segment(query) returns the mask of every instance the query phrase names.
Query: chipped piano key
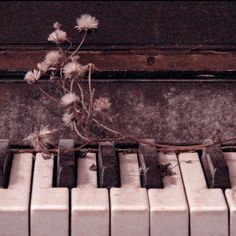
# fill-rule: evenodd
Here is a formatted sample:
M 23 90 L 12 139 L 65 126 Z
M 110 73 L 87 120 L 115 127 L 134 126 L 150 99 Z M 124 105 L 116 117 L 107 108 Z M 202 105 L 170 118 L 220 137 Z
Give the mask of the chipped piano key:
M 80 235 L 81 236 L 91 236 L 98 235 L 109 236 L 109 200 L 108 189 L 102 188 L 97 188 L 98 183 L 97 178 L 96 157 L 96 153 L 87 153 L 86 157 L 78 159 L 78 169 L 77 188 L 72 188 L 71 199 L 71 235 L 74 236 Z
M 148 189 L 151 188 L 163 188 L 163 183 L 162 179 L 163 177 L 162 168 L 159 162 L 159 157 L 155 147 L 151 147 L 150 145 L 144 143 L 140 143 L 139 148 L 139 160 L 141 168 L 141 174 L 142 186 Z M 155 144 L 154 140 L 152 139 L 145 139 L 145 141 Z
M 77 163 L 74 151 L 65 151 L 74 148 L 74 140 L 72 139 L 60 139 L 59 144 L 59 148 L 57 160 L 57 187 L 67 187 L 69 188 L 76 187 L 77 173 Z
M 128 236 L 132 235 L 139 236 L 149 235 L 149 205 L 148 200 L 147 189 L 141 187 L 139 168 L 138 157 L 136 153 L 128 154 L 120 153 L 119 156 L 120 166 L 121 188 L 114 188 L 114 187 L 110 189 L 111 219 L 111 236 Z
M 0 187 L 5 188 L 7 188 L 9 180 L 10 172 L 12 161 L 12 156 L 9 149 L 9 140 L 7 139 L 0 139 Z
M 99 183 L 99 187 L 104 188 L 118 187 L 120 186 L 119 167 L 119 166 L 114 146 L 115 145 L 109 142 L 101 142 L 100 144 L 99 142 L 98 159 L 98 163 Z
M 217 236 L 228 236 L 228 210 L 224 195 L 222 189 L 213 189 L 207 188 L 205 177 L 203 171 L 198 154 L 199 153 L 179 153 L 179 161 L 184 185 L 187 199 L 189 207 L 190 217 L 190 228 L 191 236 L 199 236 L 197 235 L 206 236 L 212 235 Z
M 229 169 L 222 150 L 220 145 L 213 145 L 215 146 L 210 146 L 206 148 L 204 148 L 202 153 L 201 160 L 208 187 L 211 188 L 220 188 L 224 190 L 227 188 L 231 188 L 230 187 Z M 204 144 L 213 144 L 213 141 L 210 139 L 206 139 L 205 141 L 204 139 Z

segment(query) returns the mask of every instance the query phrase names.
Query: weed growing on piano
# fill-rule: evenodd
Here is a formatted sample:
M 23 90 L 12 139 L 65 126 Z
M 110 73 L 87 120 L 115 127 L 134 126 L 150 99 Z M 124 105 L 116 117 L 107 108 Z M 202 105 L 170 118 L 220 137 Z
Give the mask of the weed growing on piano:
M 50 51 L 45 55 L 44 61 L 37 63 L 37 69 L 27 72 L 24 79 L 30 84 L 36 84 L 42 75 L 48 76 L 53 84 L 60 87 L 63 94 L 60 98 L 50 95 L 44 90 L 40 88 L 44 95 L 46 95 L 55 102 L 56 101 L 64 112 L 62 116 L 62 122 L 76 132 L 80 139 L 86 142 L 96 141 L 96 135 L 106 131 L 116 135 L 120 133 L 111 128 L 113 118 L 109 112 L 111 105 L 109 99 L 105 97 L 95 98 L 95 90 L 92 86 L 91 77 L 93 71 L 98 70 L 94 64 L 90 63 L 85 65 L 80 62 L 80 50 L 88 33 L 93 31 L 98 28 L 99 21 L 96 18 L 86 14 L 85 14 L 76 20 L 76 24 L 75 29 L 82 33 L 81 41 L 74 51 L 71 52 L 72 44 L 66 32 L 61 29 L 62 26 L 58 21 L 53 24 L 54 31 L 48 35 L 48 41 L 55 43 L 58 49 Z M 47 127 L 39 131 L 36 131 L 25 139 L 31 143 L 35 150 L 42 151 L 46 154 L 48 154 L 48 146 L 52 144 L 50 137 L 49 139 L 50 134 L 54 134 Z M 63 47 L 69 43 L 68 48 Z
M 37 130 L 24 139 L 24 141 L 29 141 L 32 145 L 35 151 L 42 151 L 43 153 L 44 158 L 50 158 L 51 155 L 47 148 L 49 146 L 53 146 L 54 144 L 54 135 L 57 131 L 57 129 L 50 130 L 47 126 L 43 128 L 41 128 L 38 132 Z
M 52 84 L 60 88 L 63 93 L 60 98 L 54 96 L 47 93 L 43 88 L 39 87 L 43 94 L 53 101 L 58 103 L 63 111 L 61 119 L 64 125 L 70 128 L 76 132 L 79 138 L 85 142 L 96 142 L 101 141 L 96 137 L 106 137 L 109 132 L 112 141 L 118 138 L 131 140 L 140 143 L 145 143 L 156 148 L 160 151 L 189 151 L 200 150 L 205 147 L 214 145 L 224 142 L 220 141 L 212 144 L 203 144 L 191 146 L 181 146 L 150 143 L 136 137 L 114 129 L 115 117 L 111 115 L 110 109 L 112 105 L 108 98 L 103 97 L 95 98 L 95 90 L 92 86 L 92 73 L 98 69 L 94 64 L 90 63 L 86 64 L 82 64 L 80 58 L 80 50 L 89 32 L 94 32 L 98 27 L 99 23 L 96 18 L 85 14 L 76 20 L 76 24 L 75 28 L 81 36 L 81 40 L 77 47 L 72 51 L 73 44 L 65 31 L 61 28 L 62 26 L 58 21 L 53 24 L 54 31 L 48 35 L 48 40 L 56 45 L 57 49 L 49 51 L 45 56 L 44 60 L 37 64 L 37 68 L 27 72 L 24 79 L 29 85 L 37 84 L 42 76 L 48 76 Z M 35 150 L 44 152 L 48 156 L 48 146 L 52 144 L 49 140 L 50 135 L 54 134 L 54 130 L 51 131 L 47 128 L 36 131 L 25 139 L 31 143 Z

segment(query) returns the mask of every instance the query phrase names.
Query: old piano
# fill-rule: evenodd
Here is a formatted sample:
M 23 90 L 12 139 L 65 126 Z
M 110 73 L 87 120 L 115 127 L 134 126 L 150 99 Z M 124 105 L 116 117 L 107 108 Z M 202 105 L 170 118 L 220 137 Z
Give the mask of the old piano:
M 236 33 L 236 2 L 153 2 L 149 1 L 113 2 L 56 2 L 11 2 L 1 1 L 0 6 L 0 184 L 0 236 L 131 236 L 213 236 L 236 236 L 236 139 L 236 55 L 235 51 Z M 76 32 L 70 30 L 74 19 L 84 13 L 90 13 L 100 20 L 100 28 L 96 33 L 91 35 L 81 53 L 81 59 L 84 63 L 93 62 L 101 71 L 94 73 L 93 82 L 97 95 L 111 97 L 113 114 L 119 114 L 119 121 L 114 125 L 130 134 L 154 143 L 170 144 L 186 146 L 214 142 L 231 139 L 229 142 L 190 152 L 182 151 L 161 152 L 150 146 L 140 143 L 128 141 L 115 143 L 107 142 L 95 143 L 84 148 L 91 150 L 82 158 L 80 152 L 62 153 L 65 147 L 77 147 L 82 143 L 70 130 L 61 125 L 60 111 L 56 105 L 51 103 L 45 95 L 40 92 L 39 87 L 43 87 L 49 94 L 60 97 L 62 92 L 54 90 L 48 79 L 41 80 L 36 86 L 30 86 L 23 81 L 25 73 L 42 60 L 44 53 L 54 47 L 46 41 L 53 22 L 60 21 L 76 42 Z M 58 140 L 59 150 L 52 159 L 44 160 L 41 153 L 25 153 L 18 150 L 29 148 L 22 140 L 33 131 L 46 124 L 60 129 Z

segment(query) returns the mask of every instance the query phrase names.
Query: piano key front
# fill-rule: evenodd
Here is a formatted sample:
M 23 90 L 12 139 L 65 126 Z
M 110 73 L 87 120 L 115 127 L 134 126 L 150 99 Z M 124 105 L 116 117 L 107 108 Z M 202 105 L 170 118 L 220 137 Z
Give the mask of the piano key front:
M 99 182 L 99 155 L 89 152 L 85 158 L 78 158 L 77 177 L 77 187 L 71 189 L 67 188 L 58 188 L 53 185 L 53 172 L 56 173 L 54 166 L 57 162 L 52 159 L 44 160 L 39 152 L 36 157 L 33 165 L 33 154 L 18 154 L 14 155 L 10 172 L 9 187 L 0 190 L 0 235 L 8 236 L 29 235 L 29 228 L 32 236 L 45 236 L 54 234 L 62 236 L 97 235 L 111 236 L 120 235 L 166 235 L 193 235 L 209 236 L 228 235 L 232 236 L 236 234 L 236 228 L 234 223 L 236 219 L 236 199 L 235 195 L 236 181 L 236 153 L 224 153 L 229 169 L 232 188 L 224 192 L 220 189 L 208 189 L 198 153 L 164 154 L 159 153 L 159 165 L 165 166 L 170 163 L 171 174 L 163 177 L 163 188 L 152 188 L 148 189 L 141 187 L 147 183 L 142 183 L 143 163 L 141 165 L 138 153 L 127 153 L 120 152 L 116 157 L 118 165 L 113 182 L 103 179 L 103 183 L 114 183 L 115 187 L 107 188 L 101 188 Z

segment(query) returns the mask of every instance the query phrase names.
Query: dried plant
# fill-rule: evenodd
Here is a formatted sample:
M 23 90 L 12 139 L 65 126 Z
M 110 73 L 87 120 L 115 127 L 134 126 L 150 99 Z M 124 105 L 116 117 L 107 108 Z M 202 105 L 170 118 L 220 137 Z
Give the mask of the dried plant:
M 97 29 L 99 24 L 97 19 L 87 14 L 83 14 L 80 18 L 76 19 L 76 24 L 75 28 L 82 36 L 81 41 L 75 50 L 71 53 L 72 43 L 68 37 L 66 32 L 61 29 L 62 26 L 58 21 L 53 24 L 54 31 L 48 35 L 48 41 L 56 44 L 58 50 L 49 51 L 45 56 L 44 61 L 37 63 L 37 69 L 27 72 L 24 79 L 28 83 L 32 85 L 38 82 L 38 81 L 42 75 L 49 76 L 51 82 L 57 86 L 59 85 L 63 92 L 63 96 L 59 99 L 54 98 L 41 88 L 40 89 L 43 93 L 53 100 L 58 102 L 63 110 L 62 121 L 65 126 L 69 127 L 76 132 L 80 139 L 86 142 L 90 141 L 96 137 L 96 131 L 94 135 L 94 131 L 103 129 L 115 135 L 121 134 L 106 125 L 111 123 L 113 118 L 109 112 L 112 104 L 107 97 L 94 98 L 95 89 L 92 86 L 91 76 L 93 71 L 98 70 L 94 64 L 90 63 L 85 65 L 80 62 L 80 50 L 88 33 Z M 46 127 L 29 135 L 25 140 L 31 143 L 33 147 L 36 151 L 42 151 L 47 154 L 48 152 L 48 146 L 52 144 L 49 136 L 55 132 L 51 131 Z M 67 43 L 70 43 L 66 51 L 62 46 Z M 82 83 L 87 82 L 87 89 Z
M 45 56 L 44 60 L 37 64 L 37 68 L 27 72 L 25 76 L 25 81 L 31 85 L 36 84 L 42 75 L 49 76 L 51 82 L 62 88 L 63 96 L 59 99 L 53 97 L 41 88 L 42 93 L 55 102 L 59 103 L 64 112 L 61 118 L 63 124 L 75 131 L 80 139 L 87 143 L 88 142 L 96 141 L 96 134 L 101 135 L 101 131 L 108 132 L 112 135 L 113 139 L 118 137 L 128 139 L 139 142 L 145 143 L 156 148 L 161 151 L 189 151 L 200 150 L 205 147 L 211 146 L 216 144 L 228 142 L 236 139 L 236 138 L 225 140 L 218 139 L 212 144 L 201 144 L 190 146 L 183 146 L 159 144 L 154 144 L 125 133 L 125 132 L 116 130 L 112 127 L 114 123 L 114 118 L 111 114 L 110 110 L 112 105 L 109 99 L 105 97 L 95 98 L 95 91 L 92 85 L 92 72 L 99 70 L 94 64 L 90 63 L 85 65 L 80 62 L 80 50 L 88 34 L 94 31 L 98 28 L 99 23 L 97 19 L 87 14 L 83 14 L 80 18 L 76 19 L 76 24 L 75 28 L 81 36 L 81 41 L 74 51 L 71 52 L 72 43 L 65 31 L 61 29 L 62 26 L 58 21 L 53 24 L 54 31 L 49 34 L 48 41 L 57 45 L 57 50 L 49 51 Z M 49 152 L 48 147 L 52 144 L 50 136 L 55 133 L 55 130 L 50 130 L 46 127 L 29 135 L 25 140 L 31 143 L 36 151 L 42 151 L 47 157 Z M 66 51 L 62 45 L 68 44 Z M 82 83 L 87 81 L 87 89 Z

